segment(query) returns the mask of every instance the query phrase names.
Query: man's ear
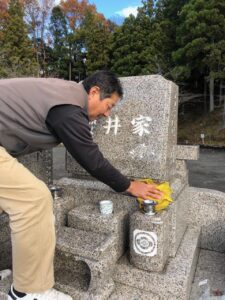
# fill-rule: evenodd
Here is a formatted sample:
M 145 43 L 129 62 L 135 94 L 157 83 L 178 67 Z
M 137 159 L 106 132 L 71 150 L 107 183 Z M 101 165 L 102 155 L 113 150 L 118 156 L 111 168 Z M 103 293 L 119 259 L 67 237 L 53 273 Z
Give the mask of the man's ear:
M 95 86 L 91 87 L 91 88 L 89 92 L 89 95 L 94 96 L 100 94 L 100 88 L 98 86 Z

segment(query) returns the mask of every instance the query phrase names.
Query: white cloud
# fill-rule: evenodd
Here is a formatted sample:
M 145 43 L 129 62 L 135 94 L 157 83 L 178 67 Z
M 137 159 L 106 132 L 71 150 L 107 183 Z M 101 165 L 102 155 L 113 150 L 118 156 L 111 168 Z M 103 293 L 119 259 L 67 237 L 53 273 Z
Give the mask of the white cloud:
M 125 8 L 120 11 L 116 12 L 116 14 L 121 16 L 123 17 L 127 17 L 131 14 L 135 16 L 137 16 L 137 12 L 138 6 L 131 6 L 126 8 Z

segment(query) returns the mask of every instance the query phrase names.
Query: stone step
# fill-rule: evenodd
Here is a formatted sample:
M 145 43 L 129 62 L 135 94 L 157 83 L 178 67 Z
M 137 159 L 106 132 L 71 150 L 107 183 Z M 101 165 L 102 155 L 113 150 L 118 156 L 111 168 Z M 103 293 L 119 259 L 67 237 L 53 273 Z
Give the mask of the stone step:
M 199 251 L 200 228 L 188 228 L 178 250 L 175 258 L 171 258 L 162 272 L 149 272 L 138 269 L 132 266 L 129 261 L 127 255 L 123 256 L 118 263 L 115 269 L 114 276 L 114 282 L 131 286 L 145 291 L 149 291 L 160 296 L 160 299 L 173 300 L 184 300 L 188 299 L 190 293 L 191 285 L 196 267 Z
M 77 300 L 80 299 L 88 299 L 87 297 L 88 293 L 87 291 L 88 287 L 88 283 L 84 275 L 79 274 L 75 272 L 72 271 L 74 270 L 65 270 L 61 269 L 56 271 L 55 279 L 56 281 L 55 288 L 65 293 L 70 295 L 72 298 Z
M 103 300 L 108 299 L 109 295 L 113 292 L 114 286 L 111 275 L 117 260 L 114 254 L 114 258 L 112 253 L 108 252 L 107 255 L 102 258 L 98 261 L 87 259 L 80 256 L 76 256 L 70 253 L 63 252 L 59 250 L 56 250 L 55 261 L 55 268 L 56 288 L 69 294 L 76 300 L 81 299 L 81 300 L 90 299 Z
M 113 248 L 115 241 L 115 237 L 110 234 L 101 234 L 93 232 L 89 232 L 84 230 L 76 229 L 68 227 L 61 227 L 58 233 L 57 242 L 57 249 L 61 251 L 69 253 L 77 256 L 94 260 L 99 260 L 103 256 L 109 252 L 111 248 Z
M 112 233 L 117 233 L 121 230 L 121 226 L 123 227 L 124 220 L 127 213 L 126 211 L 117 209 L 114 205 L 114 210 L 113 214 L 106 215 L 102 215 L 99 210 L 98 204 L 87 204 L 75 208 L 70 211 L 68 215 L 68 226 L 78 229 L 95 232 L 107 234 Z
M 109 298 L 109 300 L 160 300 L 160 297 L 157 295 L 152 294 L 154 293 L 149 292 L 145 292 L 129 286 L 118 284 L 117 284 L 114 291 Z

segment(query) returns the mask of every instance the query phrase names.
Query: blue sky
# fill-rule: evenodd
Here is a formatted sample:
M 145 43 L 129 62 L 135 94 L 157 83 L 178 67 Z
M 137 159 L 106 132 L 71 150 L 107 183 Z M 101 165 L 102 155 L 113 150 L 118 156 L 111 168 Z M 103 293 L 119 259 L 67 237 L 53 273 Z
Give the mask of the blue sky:
M 142 1 L 140 0 L 89 0 L 89 3 L 94 4 L 96 5 L 97 9 L 98 12 L 103 14 L 107 19 L 110 19 L 119 25 L 121 25 L 125 17 L 127 17 L 131 14 L 135 15 L 136 17 L 137 9 L 138 7 L 142 6 Z M 60 0 L 54 0 L 54 4 L 56 5 L 60 3 Z
M 97 10 L 99 12 L 104 14 L 106 18 L 117 16 L 127 17 L 131 13 L 135 14 L 136 10 L 138 6 L 141 6 L 141 0 L 89 0 L 90 3 L 92 3 L 96 4 Z

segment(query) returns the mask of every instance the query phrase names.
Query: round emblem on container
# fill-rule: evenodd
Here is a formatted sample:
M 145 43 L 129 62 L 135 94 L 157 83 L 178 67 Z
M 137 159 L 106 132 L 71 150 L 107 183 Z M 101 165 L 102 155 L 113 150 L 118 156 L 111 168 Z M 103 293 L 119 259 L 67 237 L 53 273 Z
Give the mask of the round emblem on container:
M 151 257 L 156 255 L 157 253 L 157 237 L 156 233 L 147 231 L 142 231 L 137 229 L 133 231 L 133 248 L 135 252 L 135 253 L 146 256 L 150 256 Z

